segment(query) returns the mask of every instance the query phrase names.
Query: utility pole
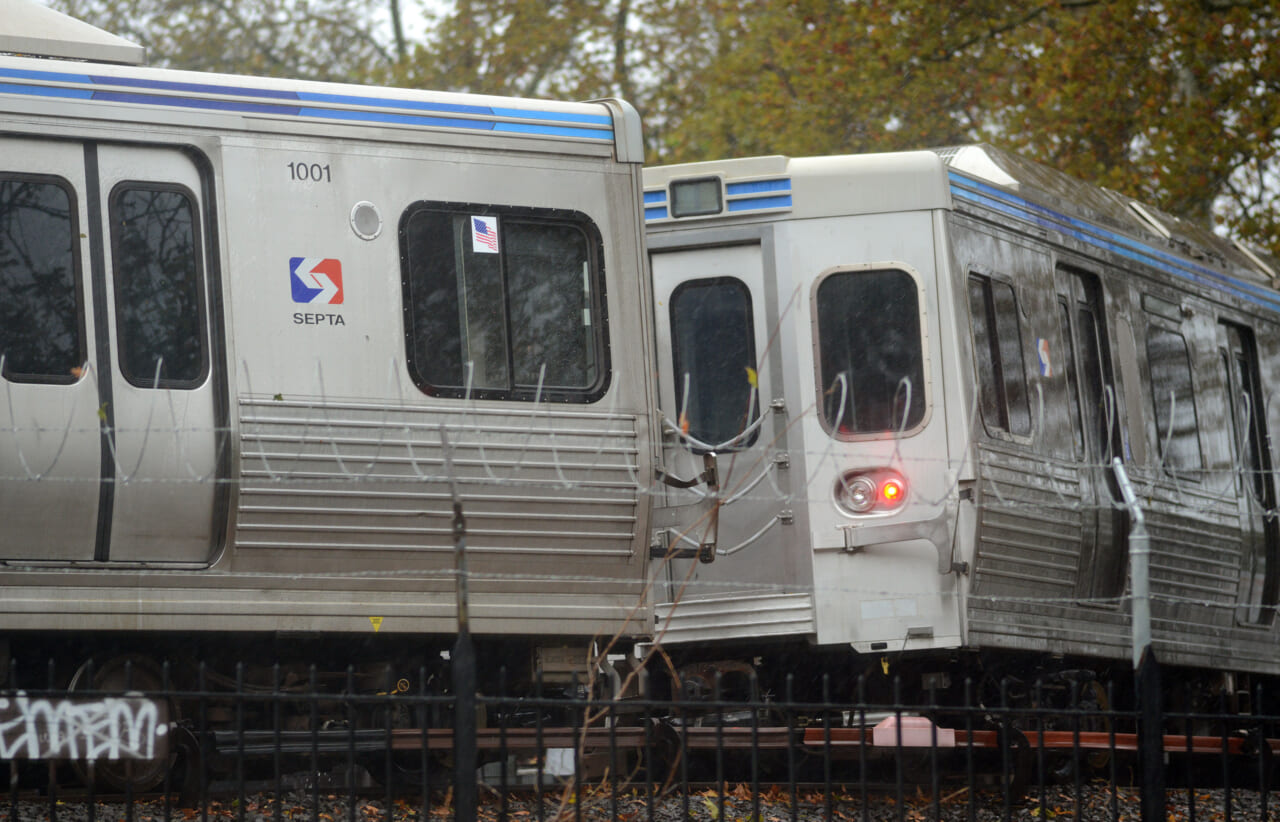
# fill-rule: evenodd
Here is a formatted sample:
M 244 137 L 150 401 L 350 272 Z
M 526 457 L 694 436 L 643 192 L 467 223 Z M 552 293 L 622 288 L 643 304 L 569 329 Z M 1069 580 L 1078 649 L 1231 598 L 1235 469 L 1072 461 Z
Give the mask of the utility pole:
M 1132 660 L 1135 676 L 1139 731 L 1138 746 L 1142 772 L 1141 815 L 1143 822 L 1165 822 L 1164 744 L 1163 737 L 1162 692 L 1160 669 L 1152 643 L 1150 600 L 1150 540 L 1146 530 L 1144 516 L 1120 457 L 1112 459 L 1115 475 L 1131 518 L 1129 550 L 1132 597 Z

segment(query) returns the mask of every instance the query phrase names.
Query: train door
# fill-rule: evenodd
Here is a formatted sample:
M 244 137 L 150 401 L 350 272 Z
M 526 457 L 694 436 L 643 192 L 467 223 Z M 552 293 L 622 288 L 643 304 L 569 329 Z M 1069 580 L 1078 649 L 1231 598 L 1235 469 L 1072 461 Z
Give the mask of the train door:
M 101 145 L 97 158 L 101 210 L 106 219 L 105 320 L 114 353 L 111 391 L 115 436 L 112 441 L 115 477 L 109 560 L 206 562 L 213 548 L 214 504 L 218 482 L 216 381 L 213 377 L 206 288 L 203 186 L 199 170 L 183 152 L 169 149 Z
M 30 560 L 206 562 L 215 542 L 214 502 L 220 486 L 216 443 L 217 397 L 210 356 L 201 174 L 185 154 L 177 150 L 7 138 L 0 140 L 0 296 L 5 314 L 0 335 L 5 350 L 3 426 L 9 430 L 0 448 L 5 526 L 0 541 L 0 558 Z
M 1237 619 L 1241 624 L 1270 625 L 1280 589 L 1280 570 L 1276 552 L 1280 547 L 1280 526 L 1275 517 L 1267 515 L 1276 508 L 1275 478 L 1272 471 L 1266 415 L 1261 392 L 1256 345 L 1252 331 L 1247 327 L 1224 321 L 1219 326 L 1219 336 L 1231 422 L 1232 452 L 1237 471 L 1237 497 L 1240 501 L 1242 530 L 1242 561 Z
M 1126 572 L 1125 512 L 1117 506 L 1121 496 L 1111 466 L 1112 458 L 1122 453 L 1117 396 L 1103 308 L 1101 282 L 1092 274 L 1061 268 L 1057 272 L 1057 289 L 1066 363 L 1070 414 L 1079 469 L 1081 532 L 1080 563 L 1077 578 L 1077 596 L 1087 600 L 1115 600 L 1123 594 Z
M 658 318 L 658 359 L 664 371 L 661 390 L 663 410 L 670 427 L 682 432 L 668 434 L 665 463 L 674 475 L 687 478 L 703 471 L 703 455 L 715 451 L 723 504 L 719 517 L 718 545 L 722 551 L 743 545 L 776 523 L 782 505 L 777 483 L 766 476 L 774 469 L 772 431 L 761 431 L 761 397 L 771 397 L 771 373 L 758 362 L 766 347 L 762 258 L 760 244 L 652 252 L 651 261 Z M 708 523 L 703 521 L 684 536 L 701 539 Z M 688 491 L 682 494 L 684 503 L 694 502 Z
M 87 216 L 84 150 L 77 143 L 0 137 L 0 360 L 0 521 L 0 560 L 93 560 L 98 529 L 103 448 L 99 431 L 98 375 L 90 365 L 95 325 L 89 310 Z

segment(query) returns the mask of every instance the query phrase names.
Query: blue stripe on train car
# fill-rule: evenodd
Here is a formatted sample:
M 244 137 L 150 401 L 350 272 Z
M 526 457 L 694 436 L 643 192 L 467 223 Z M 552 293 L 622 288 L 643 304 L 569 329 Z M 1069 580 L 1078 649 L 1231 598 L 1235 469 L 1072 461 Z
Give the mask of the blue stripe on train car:
M 1252 303 L 1280 313 L 1280 295 L 1265 288 L 1181 259 L 1176 256 L 1093 224 L 1052 210 L 967 177 L 950 172 L 953 196 L 988 207 L 1001 212 L 1065 234 L 1089 244 L 1160 269 L 1190 281 L 1230 293 Z
M 727 205 L 727 211 L 734 212 L 780 208 L 790 208 L 792 204 L 792 195 L 788 195 L 768 197 L 756 197 L 729 201 Z
M 781 179 L 728 183 L 726 187 L 726 194 L 731 197 L 748 194 L 756 194 L 774 192 L 791 191 L 792 187 L 790 178 L 781 178 Z
M 0 69 L 0 77 L 37 82 L 103 86 L 96 90 L 42 85 L 0 84 L 0 92 L 39 96 L 82 99 L 283 116 L 294 116 L 354 122 L 374 122 L 443 128 L 482 130 L 536 136 L 566 137 L 613 142 L 612 118 L 607 115 L 460 104 L 269 89 L 136 78 L 124 78 L 19 69 Z M 234 97 L 356 106 L 364 108 L 339 109 L 259 103 L 248 100 L 220 99 Z M 402 112 L 431 112 L 474 116 L 466 118 L 391 112 L 385 109 L 398 109 Z M 113 90 L 109 87 L 183 93 L 187 96 Z M 538 122 L 503 122 L 507 118 Z

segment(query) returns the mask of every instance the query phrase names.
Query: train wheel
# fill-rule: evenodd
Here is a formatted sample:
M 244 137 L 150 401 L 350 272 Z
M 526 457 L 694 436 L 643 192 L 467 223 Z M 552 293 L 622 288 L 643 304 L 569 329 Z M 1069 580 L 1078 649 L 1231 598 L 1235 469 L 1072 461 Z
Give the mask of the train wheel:
M 1048 775 L 1051 781 L 1061 784 L 1074 782 L 1078 778 L 1086 782 L 1110 764 L 1112 751 L 1105 749 L 1090 749 L 1086 751 L 1070 751 L 1049 756 Z M 1111 726 L 1110 720 L 1105 714 L 1111 709 L 1106 691 L 1102 684 L 1094 679 L 1083 684 L 1077 702 L 1072 707 L 1084 715 L 1079 722 L 1080 733 L 1107 733 Z M 1054 728 L 1058 730 L 1069 731 L 1076 729 L 1070 723 L 1064 722 Z
M 131 691 L 154 693 L 162 691 L 164 684 L 160 667 L 148 657 L 134 653 L 109 658 L 99 666 L 91 660 L 85 662 L 72 677 L 68 691 L 102 691 L 115 694 Z M 176 755 L 172 745 L 165 744 L 168 754 L 149 760 L 103 760 L 92 764 L 83 760 L 71 760 L 71 768 L 83 783 L 108 791 L 126 791 L 143 792 L 152 790 L 161 785 L 174 763 Z M 170 704 L 167 711 L 170 725 L 177 719 L 174 706 Z

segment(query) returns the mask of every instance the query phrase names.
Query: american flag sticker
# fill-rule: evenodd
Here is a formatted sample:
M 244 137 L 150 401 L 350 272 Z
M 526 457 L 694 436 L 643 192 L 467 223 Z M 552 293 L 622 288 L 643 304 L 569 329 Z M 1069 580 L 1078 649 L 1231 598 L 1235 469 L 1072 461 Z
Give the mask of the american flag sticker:
M 473 253 L 498 253 L 497 217 L 491 217 L 471 216 L 473 240 Z

